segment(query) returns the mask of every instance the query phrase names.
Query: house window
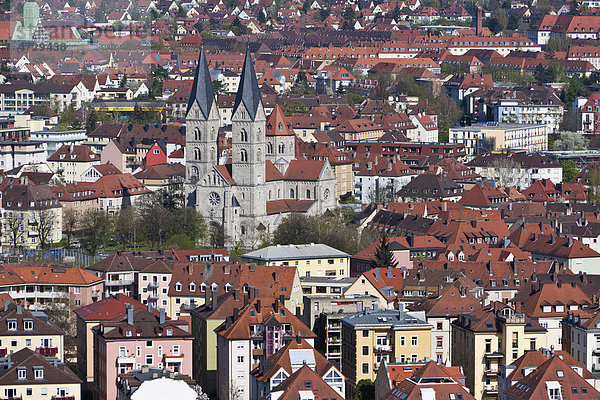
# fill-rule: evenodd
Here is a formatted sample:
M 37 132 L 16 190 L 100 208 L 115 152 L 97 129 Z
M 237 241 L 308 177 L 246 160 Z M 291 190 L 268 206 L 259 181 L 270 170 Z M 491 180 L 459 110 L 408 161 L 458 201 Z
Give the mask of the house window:
M 153 365 L 153 355 L 151 354 L 147 354 L 145 357 L 146 366 L 147 365 Z
M 24 320 L 23 322 L 24 326 L 24 330 L 33 330 L 33 321 L 31 320 Z
M 153 341 L 151 340 L 146 340 L 145 345 L 148 349 L 149 348 L 153 347 Z
M 362 333 L 362 337 L 369 337 L 369 330 L 363 330 Z
M 8 330 L 15 331 L 13 330 L 17 330 L 17 321 L 15 320 L 8 320 L 7 322 L 8 326 Z
M 418 344 L 418 337 L 416 336 L 412 336 L 411 339 L 411 345 L 412 347 L 416 347 Z
M 27 372 L 26 368 L 19 368 L 18 371 L 18 379 L 21 380 L 27 379 Z
M 174 345 L 173 348 L 173 355 L 175 356 L 179 356 L 180 354 L 180 346 L 178 345 Z
M 362 374 L 364 375 L 368 375 L 369 373 L 369 363 L 362 363 Z
M 369 346 L 362 346 L 362 355 L 364 356 L 368 356 L 369 354 Z
M 404 347 L 406 344 L 405 345 L 406 338 L 405 336 L 401 336 L 400 339 L 400 346 Z
M 34 371 L 35 375 L 35 379 L 44 379 L 44 369 L 42 368 L 35 368 Z
M 237 362 L 239 363 L 243 363 L 244 361 L 244 356 L 237 356 Z

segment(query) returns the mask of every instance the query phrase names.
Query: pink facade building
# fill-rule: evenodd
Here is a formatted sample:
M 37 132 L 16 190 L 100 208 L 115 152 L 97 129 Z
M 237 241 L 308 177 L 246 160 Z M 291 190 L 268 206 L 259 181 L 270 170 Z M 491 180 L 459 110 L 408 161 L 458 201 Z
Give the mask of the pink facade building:
M 94 375 L 95 391 L 99 400 L 116 400 L 118 395 L 117 388 L 118 375 L 145 366 L 170 370 L 177 374 L 192 375 L 192 345 L 193 337 L 189 332 L 188 324 L 184 321 L 178 320 L 167 320 L 163 308 L 158 316 L 145 309 L 136 309 L 128 306 L 126 315 L 111 321 L 103 322 L 93 328 L 94 336 Z

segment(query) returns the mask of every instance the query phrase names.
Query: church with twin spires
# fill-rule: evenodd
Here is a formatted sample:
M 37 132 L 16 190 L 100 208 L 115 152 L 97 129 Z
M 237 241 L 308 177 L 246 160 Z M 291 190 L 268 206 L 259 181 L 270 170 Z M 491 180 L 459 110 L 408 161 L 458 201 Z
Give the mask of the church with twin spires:
M 186 196 L 188 205 L 196 208 L 212 226 L 222 228 L 226 242 L 241 242 L 247 247 L 252 247 L 259 243 L 265 235 L 272 233 L 282 218 L 291 213 L 321 214 L 338 206 L 334 168 L 326 161 L 308 160 L 296 153 L 296 137 L 290 124 L 277 105 L 268 118 L 265 114 L 251 55 L 247 50 L 232 113 L 231 150 L 225 162 L 221 163 L 218 135 L 221 120 L 211 81 L 206 55 L 202 48 L 196 70 L 186 113 Z

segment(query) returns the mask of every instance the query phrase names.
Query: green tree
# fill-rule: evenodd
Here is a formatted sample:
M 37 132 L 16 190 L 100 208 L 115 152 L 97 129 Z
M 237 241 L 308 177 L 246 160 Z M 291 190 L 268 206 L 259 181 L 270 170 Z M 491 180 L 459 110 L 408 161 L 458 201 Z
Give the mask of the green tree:
M 353 400 L 370 400 L 375 398 L 375 388 L 374 384 L 371 380 L 367 379 L 362 379 L 356 385 L 354 393 Z
M 577 166 L 577 165 L 574 161 L 570 160 L 564 160 L 559 163 L 562 165 L 562 172 L 563 182 L 570 182 L 579 172 Z
M 114 233 L 119 243 L 125 248 L 132 246 L 137 241 L 138 237 L 142 237 L 143 233 L 139 213 L 135 207 L 129 206 L 121 209 L 115 217 L 114 226 Z
M 169 229 L 168 234 L 169 238 L 180 236 L 185 237 L 192 246 L 188 248 L 196 248 L 201 240 L 205 237 L 207 231 L 207 227 L 203 217 L 195 208 L 187 207 L 174 210 L 171 214 L 171 219 L 169 225 Z
M 389 266 L 394 267 L 394 268 L 398 266 L 397 262 L 394 258 L 390 248 L 389 240 L 387 234 L 384 232 L 382 235 L 376 248 L 375 253 L 370 263 L 372 268 L 386 268 Z
M 96 129 L 98 120 L 98 116 L 94 108 L 92 106 L 89 114 L 88 114 L 85 125 L 86 133 L 89 133 L 88 134 L 92 132 Z
M 104 211 L 98 210 L 90 210 L 83 215 L 82 222 L 81 236 L 80 240 L 83 247 L 88 253 L 93 255 L 96 254 L 97 250 L 107 243 L 112 231 L 112 225 L 110 219 Z

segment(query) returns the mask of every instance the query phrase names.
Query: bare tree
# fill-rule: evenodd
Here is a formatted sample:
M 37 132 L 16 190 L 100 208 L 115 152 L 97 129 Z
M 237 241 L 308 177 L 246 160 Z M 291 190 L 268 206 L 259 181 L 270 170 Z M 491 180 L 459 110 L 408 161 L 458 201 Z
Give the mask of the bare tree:
M 53 211 L 49 209 L 41 210 L 35 213 L 35 218 L 37 225 L 39 237 L 40 246 L 42 250 L 46 248 L 48 244 L 52 243 L 52 233 L 54 226 L 55 222 L 55 217 Z
M 17 248 L 21 240 L 24 236 L 25 232 L 25 225 L 24 218 L 17 212 L 8 211 L 8 218 L 6 218 L 6 227 L 8 235 L 9 235 L 14 254 L 16 255 Z
M 504 188 L 514 186 L 518 186 L 521 176 L 522 171 L 519 165 L 513 160 L 507 156 L 499 157 L 491 163 L 491 169 L 489 178 L 494 179 L 497 183 L 498 187 Z
M 65 210 L 63 217 L 63 224 L 62 222 L 63 231 L 66 235 L 67 243 L 67 247 L 71 245 L 71 240 L 77 228 L 78 219 L 75 212 L 71 207 Z

